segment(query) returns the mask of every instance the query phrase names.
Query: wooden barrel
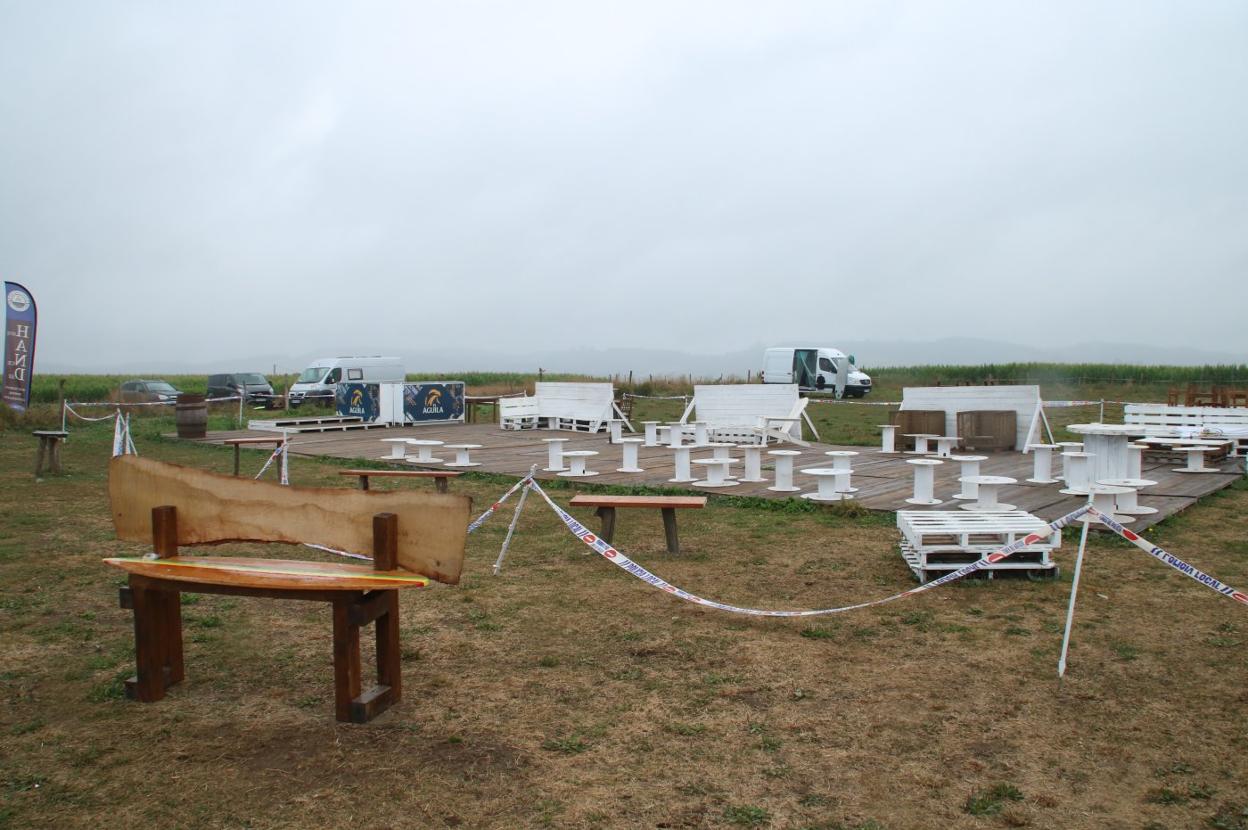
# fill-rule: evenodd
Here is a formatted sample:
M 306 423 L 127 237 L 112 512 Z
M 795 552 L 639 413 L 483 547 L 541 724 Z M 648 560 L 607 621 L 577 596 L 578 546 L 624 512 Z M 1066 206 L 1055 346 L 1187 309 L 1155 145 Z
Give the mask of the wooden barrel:
M 182 394 L 178 396 L 175 409 L 177 434 L 179 438 L 202 438 L 206 437 L 207 419 L 207 406 L 204 395 L 192 394 Z

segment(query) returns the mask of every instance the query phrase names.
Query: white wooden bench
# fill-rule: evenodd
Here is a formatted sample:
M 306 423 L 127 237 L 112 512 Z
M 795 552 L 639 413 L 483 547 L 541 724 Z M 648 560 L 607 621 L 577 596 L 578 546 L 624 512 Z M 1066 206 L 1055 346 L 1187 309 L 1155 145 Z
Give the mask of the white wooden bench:
M 530 428 L 536 428 L 539 424 L 539 406 L 536 398 L 528 396 L 522 397 L 500 398 L 498 402 L 500 425 L 503 430 L 520 430 Z
M 706 423 L 713 441 L 766 445 L 770 439 L 807 445 L 802 436 L 802 421 L 808 425 L 815 438 L 820 437 L 805 411 L 808 399 L 799 396 L 797 384 L 717 384 L 695 386 L 693 399 L 682 416 L 680 423 L 688 423 L 690 416 L 696 412 L 696 419 Z
M 1125 404 L 1124 409 L 1124 423 L 1141 427 L 1147 436 L 1225 439 L 1233 441 L 1236 455 L 1248 455 L 1248 408 L 1192 407 L 1157 404 Z

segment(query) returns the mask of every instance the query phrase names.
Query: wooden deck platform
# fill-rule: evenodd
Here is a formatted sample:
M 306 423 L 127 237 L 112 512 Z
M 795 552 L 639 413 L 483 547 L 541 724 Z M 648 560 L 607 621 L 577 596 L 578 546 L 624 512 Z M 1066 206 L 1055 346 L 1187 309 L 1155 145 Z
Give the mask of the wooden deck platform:
M 639 447 L 639 463 L 645 473 L 615 473 L 621 463 L 621 447 L 609 443 L 607 435 L 545 430 L 504 431 L 494 424 L 406 427 L 350 432 L 303 433 L 291 437 L 291 455 L 320 456 L 381 461 L 391 448 L 381 438 L 411 437 L 483 445 L 472 453 L 472 460 L 482 464 L 469 470 L 522 477 L 536 462 L 539 480 L 556 478 L 556 474 L 541 471 L 547 461 L 547 446 L 541 439 L 552 437 L 566 438 L 565 450 L 595 450 L 600 454 L 589 460 L 588 468 L 601 474 L 576 480 L 588 489 L 604 485 L 647 486 L 682 489 L 707 495 L 748 496 L 782 499 L 799 495 L 770 492 L 766 482 L 714 489 L 667 482 L 673 475 L 673 453 L 665 447 Z M 831 466 L 825 450 L 852 450 L 861 453 L 853 461 L 852 485 L 858 488 L 856 502 L 869 509 L 887 511 L 923 509 L 950 510 L 960 503 L 949 499 L 961 486 L 956 480 L 960 465 L 950 461 L 936 468 L 935 494 L 946 502 L 929 508 L 918 508 L 903 501 L 913 493 L 913 467 L 904 462 L 910 455 L 883 455 L 872 447 L 815 444 L 807 449 L 786 443 L 782 448 L 802 451 L 794 460 L 794 483 L 806 492 L 818 489 L 814 477 L 801 475 L 804 468 Z M 1175 471 L 1181 464 L 1145 459 L 1144 476 L 1159 484 L 1140 493 L 1140 503 L 1159 509 L 1159 513 L 1140 517 L 1128 527 L 1138 532 L 1229 485 L 1243 474 L 1243 459 L 1227 459 L 1219 473 L 1188 474 Z M 1002 488 L 999 499 L 1047 520 L 1062 516 L 1086 502 L 1085 498 L 1060 494 L 1060 485 L 1035 485 L 1024 482 L 1033 471 L 1033 457 L 1016 452 L 992 453 L 981 465 L 981 474 L 1014 477 L 1020 483 Z M 219 443 L 231 438 L 273 434 L 244 431 L 211 433 L 204 442 Z M 771 479 L 771 459 L 764 455 L 764 476 Z M 422 465 L 394 462 L 396 468 L 419 469 Z M 711 456 L 710 450 L 694 451 L 694 458 Z M 443 457 L 453 459 L 453 451 L 447 450 Z M 432 470 L 442 465 L 423 465 Z

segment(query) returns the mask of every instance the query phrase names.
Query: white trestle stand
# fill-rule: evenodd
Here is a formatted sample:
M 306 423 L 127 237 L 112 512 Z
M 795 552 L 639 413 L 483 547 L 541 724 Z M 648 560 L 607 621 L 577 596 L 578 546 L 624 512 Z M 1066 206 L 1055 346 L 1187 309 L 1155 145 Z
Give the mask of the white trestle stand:
M 658 432 L 659 421 L 645 421 L 643 423 L 645 436 L 644 441 L 644 447 L 655 447 L 659 445 Z
M 908 459 L 906 463 L 914 466 L 914 492 L 911 498 L 906 499 L 907 503 L 917 505 L 940 505 L 942 501 L 934 497 L 934 468 L 944 463 L 940 460 L 927 458 L 918 458 L 916 459 Z
M 1157 485 L 1157 481 L 1137 478 L 1099 480 L 1097 484 L 1127 488 L 1127 492 L 1118 495 L 1115 500 L 1115 513 L 1130 516 L 1150 515 L 1159 512 L 1157 508 L 1141 505 L 1138 501 L 1138 491 L 1144 488 Z
M 767 454 L 775 458 L 775 484 L 766 489 L 776 492 L 796 492 L 801 489 L 793 485 L 793 462 L 795 457 L 801 455 L 800 451 L 794 450 L 771 450 Z
M 571 439 L 565 438 L 548 438 L 542 439 L 548 446 L 548 466 L 543 470 L 549 472 L 561 472 L 567 469 L 562 460 L 563 450 L 563 445 Z
M 905 434 L 905 437 L 914 439 L 915 449 L 906 451 L 907 454 L 922 455 L 929 455 L 930 451 L 928 447 L 928 440 L 941 437 L 933 434 Z
M 588 470 L 586 466 L 588 459 L 599 454 L 597 451 L 587 450 L 565 451 L 562 456 L 570 461 L 570 470 L 557 474 L 562 477 L 584 477 L 597 476 L 597 472 Z
M 1034 456 L 1033 476 L 1026 481 L 1037 484 L 1051 484 L 1060 483 L 1052 475 L 1052 451 L 1058 447 L 1052 444 L 1032 444 L 1028 446 Z
M 668 481 L 674 483 L 689 483 L 695 480 L 691 473 L 690 460 L 692 447 L 688 446 L 679 446 L 674 448 L 674 477 Z
M 622 431 L 623 421 L 619 419 L 611 419 L 607 421 L 610 436 L 609 443 L 616 444 L 621 443 L 622 437 Z
M 442 459 L 433 457 L 432 452 L 434 448 L 444 446 L 444 442 L 439 440 L 425 439 L 405 439 L 407 444 L 416 448 L 416 457 L 408 456 L 407 461 L 415 463 L 423 463 L 427 464 L 442 463 Z
M 480 466 L 480 462 L 473 462 L 469 459 L 471 450 L 481 448 L 482 445 L 476 444 L 448 444 L 444 447 L 456 450 L 456 460 L 445 464 L 446 467 L 467 467 Z
M 954 448 L 962 439 L 956 436 L 936 436 L 934 440 L 936 441 L 937 445 L 935 456 L 939 458 L 950 458 Z
M 683 445 L 684 429 L 684 425 L 677 423 L 668 424 L 669 435 L 668 433 L 668 446 L 672 448 L 677 448 Z
M 728 472 L 730 465 L 738 463 L 740 459 L 730 458 L 693 459 L 692 463 L 704 466 L 706 471 L 706 479 L 694 481 L 694 486 L 707 487 L 726 487 L 739 485 L 739 481 L 728 479 Z
M 880 452 L 883 454 L 896 454 L 896 442 L 895 444 L 897 425 L 892 424 L 877 425 L 881 432 L 881 447 Z
M 1001 476 L 988 476 L 982 475 L 975 477 L 974 482 L 977 486 L 977 500 L 973 503 L 959 505 L 962 509 L 979 513 L 1002 513 L 1017 510 L 1015 505 L 1000 503 L 998 499 L 998 487 L 1015 484 L 1017 480 L 1013 478 Z
M 761 472 L 761 455 L 763 448 L 760 444 L 742 444 L 737 446 L 744 454 L 744 471 L 738 481 L 752 483 L 766 481 Z
M 645 470 L 638 465 L 638 454 L 639 446 L 643 444 L 643 439 L 639 438 L 624 438 L 621 440 L 622 450 L 622 466 L 617 468 L 617 472 L 631 473 L 639 473 Z
M 835 502 L 849 500 L 854 498 L 849 491 L 850 470 L 832 468 L 812 468 L 801 470 L 802 474 L 817 477 L 818 485 L 818 491 L 811 493 L 803 493 L 801 497 L 812 501 L 825 502 Z
M 689 423 L 694 428 L 694 444 L 698 446 L 704 446 L 709 443 L 708 422 L 704 421 L 693 421 Z
M 1176 446 L 1174 450 L 1186 453 L 1187 457 L 1187 465 L 1182 468 L 1174 468 L 1176 472 L 1191 473 L 1212 473 L 1221 472 L 1217 469 L 1203 466 L 1206 453 L 1213 451 L 1214 447 L 1194 445 L 1191 446 Z
M 1149 445 L 1138 443 L 1132 443 L 1127 446 L 1128 460 L 1128 470 L 1127 477 L 1134 479 L 1142 479 L 1144 453 Z
M 982 461 L 987 460 L 987 456 L 975 455 L 951 455 L 949 460 L 959 462 L 960 466 L 959 480 L 962 485 L 960 492 L 951 497 L 955 500 L 974 500 L 978 498 L 978 486 L 974 481 L 980 474 L 980 465 Z
M 857 492 L 859 488 L 853 487 L 849 487 L 848 483 L 850 474 L 852 470 L 852 459 L 860 454 L 856 451 L 838 450 L 826 451 L 824 454 L 832 459 L 832 469 L 842 472 L 846 474 L 845 487 L 841 491 L 850 493 Z
M 1068 451 L 1062 453 L 1064 470 L 1064 477 L 1067 487 L 1059 491 L 1064 494 L 1071 495 L 1088 495 L 1091 482 L 1089 462 L 1093 454 L 1079 451 Z
M 380 441 L 391 443 L 391 451 L 389 455 L 379 457 L 384 460 L 404 460 L 406 457 L 406 438 L 385 438 Z

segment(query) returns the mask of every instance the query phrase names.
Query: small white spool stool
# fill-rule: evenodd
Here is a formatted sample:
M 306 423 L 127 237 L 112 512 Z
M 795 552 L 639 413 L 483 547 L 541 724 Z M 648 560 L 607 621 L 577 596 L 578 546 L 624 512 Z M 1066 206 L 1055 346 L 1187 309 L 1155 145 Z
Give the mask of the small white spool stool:
M 817 477 L 818 485 L 818 491 L 811 493 L 804 493 L 801 497 L 808 500 L 822 502 L 835 502 L 849 500 L 854 498 L 849 491 L 850 470 L 835 468 L 812 468 L 801 470 L 803 474 Z
M 448 444 L 444 447 L 456 450 L 456 461 L 445 463 L 444 467 L 467 467 L 480 466 L 480 462 L 473 462 L 469 459 L 471 450 L 481 448 L 482 445 L 476 444 Z
M 1133 517 L 1116 513 L 1116 499 L 1132 490 L 1132 488 L 1097 483 L 1093 483 L 1088 486 L 1091 505 L 1099 511 L 1108 515 L 1119 524 L 1127 524 L 1135 521 Z M 1094 517 L 1090 514 L 1084 514 L 1079 520 L 1086 523 L 1100 522 L 1100 517 Z
M 933 505 L 942 504 L 941 500 L 934 498 L 934 468 L 945 462 L 929 458 L 918 458 L 916 459 L 908 459 L 906 463 L 914 466 L 914 492 L 911 498 L 906 499 L 906 503 L 918 505 Z
M 621 443 L 622 437 L 622 429 L 623 421 L 619 419 L 611 419 L 607 421 L 609 432 L 609 443 L 613 444 L 617 444 Z
M 955 500 L 978 500 L 978 485 L 972 480 L 967 480 L 977 478 L 980 474 L 980 462 L 987 460 L 987 456 L 975 455 L 957 455 L 949 457 L 951 461 L 956 461 L 960 463 L 960 473 L 959 480 L 962 486 L 960 492 L 951 497 Z
M 1187 453 L 1187 465 L 1182 468 L 1173 468 L 1176 472 L 1191 473 L 1213 473 L 1221 472 L 1217 469 L 1204 466 L 1205 454 L 1216 449 L 1208 446 L 1179 446 L 1174 449 Z
M 1001 476 L 976 476 L 973 483 L 977 485 L 977 500 L 973 503 L 959 505 L 962 509 L 979 513 L 996 513 L 1009 512 L 1016 509 L 1015 505 L 998 502 L 998 488 L 1006 485 L 1017 484 L 1017 479 Z
M 793 462 L 795 457 L 801 455 L 800 451 L 792 450 L 774 450 L 767 453 L 775 458 L 775 484 L 766 489 L 777 492 L 795 492 L 801 489 L 793 485 Z
M 548 466 L 543 470 L 550 472 L 561 472 L 567 470 L 562 460 L 563 448 L 563 444 L 571 439 L 566 438 L 546 438 L 542 440 L 548 444 Z
M 1148 445 L 1140 443 L 1129 443 L 1127 446 L 1127 477 L 1134 479 L 1142 479 L 1142 472 L 1144 452 L 1148 449 Z
M 654 447 L 659 445 L 658 432 L 659 421 L 644 421 L 643 424 L 645 432 L 644 447 Z
M 883 454 L 896 454 L 895 444 L 897 425 L 891 424 L 885 424 L 881 425 L 877 425 L 881 432 L 881 447 L 880 452 Z
M 957 436 L 936 436 L 935 439 L 937 446 L 935 456 L 942 459 L 951 457 L 953 450 L 962 439 Z
M 1078 451 L 1066 451 L 1061 454 L 1064 460 L 1064 477 L 1067 487 L 1059 491 L 1064 494 L 1071 495 L 1088 495 L 1091 482 L 1090 475 L 1090 460 L 1095 454 Z
M 933 434 L 905 434 L 905 437 L 914 439 L 915 449 L 906 451 L 907 454 L 922 455 L 929 455 L 928 440 L 941 437 Z
M 707 487 L 726 487 L 739 485 L 739 481 L 728 479 L 728 472 L 730 465 L 738 463 L 740 459 L 730 458 L 693 459 L 692 463 L 705 466 L 707 479 L 694 481 L 694 486 Z
M 562 477 L 587 477 L 599 475 L 599 473 L 587 469 L 587 460 L 591 457 L 598 455 L 598 451 L 586 450 L 577 450 L 575 451 L 567 451 L 562 454 L 564 458 L 570 459 L 570 465 L 571 469 L 557 474 Z
M 668 481 L 674 483 L 689 483 L 695 480 L 691 473 L 690 460 L 692 447 L 686 446 L 679 446 L 674 448 L 674 477 Z
M 761 461 L 762 445 L 756 444 L 742 444 L 737 446 L 744 454 L 744 469 L 739 481 L 749 483 L 766 481 L 761 472 Z
M 832 469 L 848 474 L 852 472 L 852 459 L 860 454 L 856 451 L 838 450 L 826 451 L 824 454 L 832 459 Z M 841 488 L 841 492 L 857 492 L 858 488 L 850 487 L 848 483 L 848 475 L 846 476 L 845 488 Z
M 1138 501 L 1138 491 L 1146 487 L 1155 486 L 1157 481 L 1138 478 L 1124 478 L 1120 479 L 1109 479 L 1098 481 L 1097 484 L 1128 488 L 1129 492 L 1116 495 L 1114 513 L 1132 516 L 1150 515 L 1159 512 L 1157 508 L 1141 505 Z
M 644 469 L 639 466 L 638 459 L 638 454 L 639 448 L 643 443 L 643 439 L 639 438 L 624 438 L 621 440 L 622 450 L 622 466 L 617 468 L 617 472 L 632 473 L 637 473 L 644 472 Z
M 1031 483 L 1042 484 L 1052 484 L 1059 483 L 1058 479 L 1052 477 L 1052 452 L 1058 445 L 1046 444 L 1032 444 L 1028 447 L 1033 453 L 1033 477 L 1026 480 Z
M 391 451 L 389 455 L 379 457 L 383 460 L 404 460 L 406 457 L 406 438 L 385 438 L 379 440 L 391 443 Z
M 442 459 L 433 457 L 432 452 L 434 448 L 444 446 L 444 442 L 439 440 L 425 439 L 410 439 L 405 439 L 407 444 L 416 447 L 416 456 L 413 458 L 409 456 L 407 460 L 411 462 L 429 464 L 442 463 Z
M 694 428 L 694 444 L 697 446 L 704 446 L 709 443 L 708 428 L 708 423 L 705 421 L 693 421 L 689 423 Z
M 684 433 L 684 425 L 677 423 L 668 424 L 668 446 L 672 448 L 677 448 L 682 446 Z

